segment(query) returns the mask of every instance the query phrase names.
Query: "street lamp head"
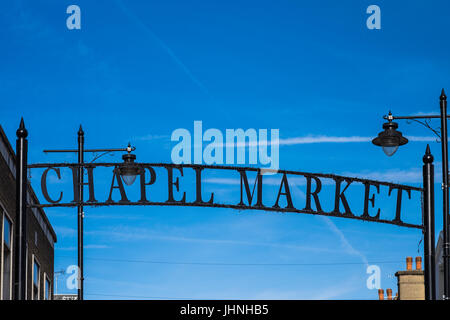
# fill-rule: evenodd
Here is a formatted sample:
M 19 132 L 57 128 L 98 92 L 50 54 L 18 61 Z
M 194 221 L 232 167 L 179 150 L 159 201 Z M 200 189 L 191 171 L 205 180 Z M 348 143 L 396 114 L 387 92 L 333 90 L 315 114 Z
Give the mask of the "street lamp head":
M 392 122 L 392 118 L 391 113 L 389 118 L 388 116 L 388 122 L 384 123 L 383 126 L 384 131 L 380 132 L 376 138 L 372 140 L 372 144 L 382 147 L 384 152 L 387 156 L 391 156 L 397 151 L 398 147 L 407 143 L 408 139 L 402 136 L 401 132 L 396 130 L 398 127 L 398 123 Z
M 122 158 L 124 162 L 123 163 L 119 168 L 122 178 L 125 183 L 125 184 L 129 186 L 133 184 L 136 179 L 136 178 L 140 171 L 138 166 L 135 163 L 136 155 L 130 153 L 133 150 L 129 144 L 127 148 L 128 153 L 123 155 Z

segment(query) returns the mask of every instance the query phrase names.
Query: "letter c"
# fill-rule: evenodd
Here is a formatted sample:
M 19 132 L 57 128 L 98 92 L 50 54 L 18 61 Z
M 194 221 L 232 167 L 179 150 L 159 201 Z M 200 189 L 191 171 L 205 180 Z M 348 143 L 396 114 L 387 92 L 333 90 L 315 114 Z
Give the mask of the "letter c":
M 61 190 L 60 196 L 58 200 L 52 200 L 49 195 L 48 193 L 47 186 L 47 175 L 49 171 L 50 170 L 54 170 L 56 173 L 59 180 L 61 179 L 60 170 L 59 168 L 49 167 L 43 173 L 41 179 L 41 186 L 42 192 L 46 200 L 50 203 L 56 203 L 60 202 L 63 196 L 63 192 Z

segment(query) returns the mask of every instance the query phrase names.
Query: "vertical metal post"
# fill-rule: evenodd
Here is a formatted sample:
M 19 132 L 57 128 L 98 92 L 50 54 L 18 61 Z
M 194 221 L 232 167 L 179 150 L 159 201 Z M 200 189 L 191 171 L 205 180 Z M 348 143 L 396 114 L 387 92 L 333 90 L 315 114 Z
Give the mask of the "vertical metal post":
M 18 129 L 16 133 L 17 137 L 16 146 L 16 211 L 15 234 L 15 255 L 14 296 L 16 300 L 26 300 L 26 284 L 27 238 L 27 215 L 26 217 L 27 201 L 27 139 L 28 133 L 26 129 L 22 118 Z
M 83 300 L 84 287 L 83 264 L 83 221 L 84 217 L 83 206 L 80 204 L 78 204 L 78 269 L 78 300 Z M 81 125 L 78 132 L 78 165 L 79 163 L 77 184 L 78 188 L 78 199 L 79 203 L 83 203 L 83 191 L 84 183 L 83 179 L 84 173 L 84 132 Z
M 447 98 L 445 94 L 444 89 L 442 89 L 440 100 L 441 131 L 442 158 L 443 192 L 443 252 L 444 274 L 444 295 L 443 299 L 446 300 L 450 299 L 449 292 L 449 277 L 450 273 L 449 264 L 449 243 L 448 224 L 449 202 L 449 189 L 448 180 L 449 176 L 448 167 L 448 147 L 447 124 Z
M 423 157 L 423 177 L 424 199 L 424 252 L 425 286 L 425 300 L 436 300 L 435 260 L 435 229 L 434 206 L 434 166 L 433 164 L 434 158 L 431 153 L 429 145 L 427 145 L 425 154 Z

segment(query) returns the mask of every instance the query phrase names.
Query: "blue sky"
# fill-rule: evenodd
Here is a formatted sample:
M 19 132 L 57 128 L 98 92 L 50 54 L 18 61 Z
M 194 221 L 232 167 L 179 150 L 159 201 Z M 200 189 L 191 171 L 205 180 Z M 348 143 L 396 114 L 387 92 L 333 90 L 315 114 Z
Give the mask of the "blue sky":
M 381 131 L 382 116 L 390 110 L 396 115 L 439 112 L 439 91 L 445 87 L 450 93 L 449 22 L 446 16 L 450 5 L 444 1 L 261 1 L 73 1 L 18 1 L 1 3 L 0 30 L 2 71 L 0 75 L 0 123 L 12 142 L 22 115 L 29 131 L 29 163 L 75 161 L 71 154 L 45 155 L 42 149 L 76 148 L 76 133 L 80 124 L 84 127 L 87 148 L 124 147 L 129 141 L 136 146 L 137 162 L 170 162 L 171 134 L 177 128 L 193 129 L 193 121 L 202 120 L 204 128 L 280 129 L 280 139 L 294 139 L 295 143 L 280 146 L 280 169 L 341 174 L 420 186 L 422 157 L 428 142 L 436 160 L 436 181 L 441 181 L 440 146 L 429 131 L 419 125 L 400 122 L 399 129 L 412 141 L 390 158 L 367 140 Z M 404 269 L 406 256 L 422 255 L 421 233 L 416 230 L 352 220 L 316 216 L 184 207 L 109 207 L 85 209 L 85 286 L 87 299 L 167 298 L 222 299 L 377 299 L 377 292 L 366 288 L 366 263 L 379 265 L 382 273 L 381 287 L 396 289 L 395 271 Z M 45 210 L 58 235 L 55 253 L 55 271 L 76 263 L 76 208 Z M 66 25 L 66 7 L 76 3 L 81 9 L 81 30 L 67 30 Z M 381 7 L 381 30 L 368 30 L 366 9 L 371 3 Z M 239 191 L 238 185 L 207 183 L 223 199 L 233 199 Z M 110 172 L 104 171 L 96 177 L 98 198 L 106 197 L 111 180 Z M 442 230 L 441 197 L 436 183 L 436 230 Z M 420 219 L 419 201 L 413 198 L 406 208 L 411 219 Z M 319 143 L 321 137 L 341 137 L 345 143 Z M 59 278 L 58 291 L 68 293 L 63 276 Z M 122 161 L 118 155 L 103 157 L 102 161 Z M 153 191 L 155 197 L 165 197 L 163 187 Z M 53 187 L 70 189 L 63 172 L 63 183 Z M 39 173 L 31 178 L 36 190 L 39 185 Z M 393 206 L 388 201 L 384 207 L 388 215 Z M 304 186 L 293 186 L 300 197 Z M 349 202 L 356 202 L 360 196 L 354 195 Z M 358 136 L 364 142 L 352 142 Z

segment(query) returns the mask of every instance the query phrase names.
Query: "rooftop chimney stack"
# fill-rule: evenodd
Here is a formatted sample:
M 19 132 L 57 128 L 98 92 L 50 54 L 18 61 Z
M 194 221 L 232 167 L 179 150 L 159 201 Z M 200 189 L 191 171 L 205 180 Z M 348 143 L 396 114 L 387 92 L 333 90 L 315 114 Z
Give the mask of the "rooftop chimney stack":
M 422 269 L 422 257 L 415 257 L 416 265 L 414 270 L 412 266 L 413 258 L 408 256 L 406 259 L 406 271 L 400 271 L 396 272 L 397 281 L 398 289 L 398 300 L 425 300 L 424 272 Z M 388 296 L 393 294 L 388 292 Z
M 411 257 L 407 257 L 406 260 L 406 269 L 407 271 L 411 271 L 412 270 L 412 266 L 413 258 Z
M 417 257 L 415 258 L 416 266 L 416 270 L 422 270 L 422 259 L 421 257 Z
M 391 290 L 390 288 L 386 290 L 387 296 L 387 300 L 392 300 L 392 288 Z

